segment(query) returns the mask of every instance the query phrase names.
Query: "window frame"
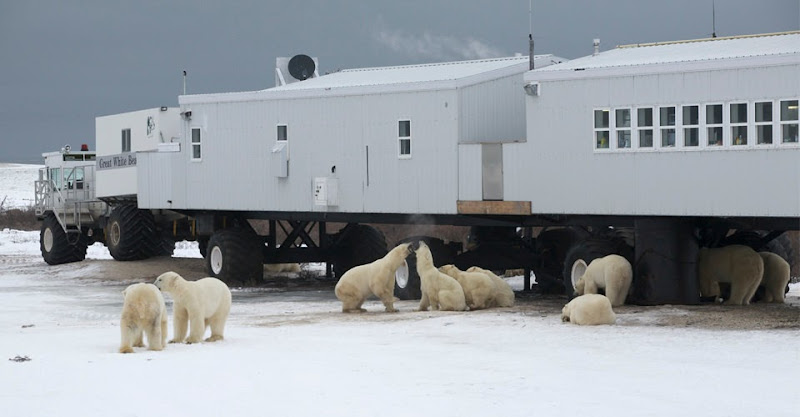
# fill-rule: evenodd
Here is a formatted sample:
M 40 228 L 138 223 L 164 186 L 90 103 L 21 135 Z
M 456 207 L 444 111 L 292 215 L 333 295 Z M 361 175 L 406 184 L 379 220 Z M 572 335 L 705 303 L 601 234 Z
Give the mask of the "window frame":
M 723 149 L 726 145 L 726 135 L 725 122 L 726 120 L 725 103 L 721 102 L 711 102 L 703 104 L 703 110 L 702 114 L 703 118 L 704 134 L 701 139 L 704 139 L 703 148 L 708 149 Z M 720 117 L 721 119 L 719 123 L 710 124 L 708 121 L 708 106 L 720 106 L 721 112 Z M 708 130 L 712 128 L 719 128 L 721 133 L 720 143 L 717 145 L 713 145 L 709 143 L 710 136 Z
M 658 111 L 657 126 L 658 134 L 656 144 L 656 148 L 671 151 L 677 149 L 679 146 L 678 136 L 679 114 L 678 110 L 680 107 L 674 104 L 666 104 L 657 106 Z M 662 124 L 661 115 L 661 110 L 672 108 L 674 113 L 674 120 L 672 125 L 667 124 L 667 125 Z M 665 146 L 663 142 L 663 130 L 673 130 L 673 146 Z M 654 125 L 656 122 L 654 117 L 654 119 Z
M 121 153 L 125 153 L 133 151 L 132 150 L 131 128 L 126 128 L 121 130 Z
M 600 107 L 598 108 L 594 108 L 592 112 L 592 125 L 593 129 L 592 140 L 594 151 L 607 152 L 612 150 L 612 140 L 611 136 L 612 128 L 611 129 L 612 123 L 611 108 L 607 107 L 604 108 Z M 596 118 L 596 113 L 599 111 L 608 113 L 608 122 L 606 127 L 597 127 Z M 606 132 L 607 147 L 598 147 L 598 138 L 597 134 L 601 132 Z
M 685 150 L 697 150 L 702 148 L 703 141 L 702 140 L 702 126 L 703 126 L 701 114 L 701 110 L 702 106 L 700 104 L 692 103 L 680 104 L 680 139 L 681 137 L 680 147 Z M 687 124 L 686 116 L 684 118 L 684 112 L 685 108 L 689 108 L 692 107 L 696 108 L 697 114 L 697 124 Z M 697 136 L 697 144 L 693 145 L 687 145 L 687 139 L 688 137 L 686 133 L 687 129 L 695 129 Z
M 779 144 L 780 142 L 776 140 L 776 106 L 774 100 L 753 100 L 752 104 L 753 108 L 752 126 L 753 126 L 754 139 L 752 145 L 758 147 L 773 147 Z M 771 127 L 771 142 L 767 143 L 759 143 L 759 127 L 763 126 L 767 126 Z M 765 103 L 771 106 L 769 114 L 770 116 L 770 121 L 758 121 L 759 112 L 757 110 L 759 104 L 765 104 Z
M 787 99 L 778 99 L 774 101 L 778 104 L 778 117 L 780 145 L 785 146 L 799 146 L 800 144 L 800 122 L 800 108 L 794 109 L 789 108 L 789 110 L 795 110 L 798 117 L 797 119 L 784 119 L 782 103 L 787 102 L 787 103 L 796 102 L 800 106 L 800 99 L 796 98 L 789 98 Z M 788 142 L 784 141 L 784 127 L 790 125 L 794 125 L 799 134 L 794 137 L 797 140 Z
M 633 115 L 634 108 L 630 107 L 613 108 L 613 124 L 609 120 L 609 123 L 613 125 L 614 139 L 612 149 L 616 149 L 624 152 L 628 152 L 634 150 L 634 139 L 633 130 L 635 125 Z M 628 126 L 624 126 L 620 127 L 617 122 L 617 111 L 628 111 Z M 620 147 L 619 134 L 627 131 L 629 147 Z
M 746 148 L 751 145 L 749 123 L 750 125 L 751 115 L 749 102 L 732 101 L 727 104 L 728 110 L 728 118 L 727 131 L 729 132 L 730 142 L 729 140 L 730 149 L 737 149 Z M 743 105 L 745 110 L 745 122 L 738 121 L 734 122 L 733 117 L 734 106 L 740 106 Z M 736 143 L 736 138 L 734 135 L 734 129 L 739 129 L 744 127 L 744 143 Z
M 398 153 L 397 154 L 399 159 L 411 159 L 413 155 L 412 139 L 411 126 L 411 118 L 405 118 L 403 119 L 398 119 L 397 128 L 398 147 L 397 149 Z M 405 121 L 408 125 L 408 136 L 401 136 L 401 126 Z M 403 153 L 403 142 L 408 142 L 408 153 Z
M 201 127 L 190 127 L 190 144 L 190 160 L 196 162 L 202 161 L 202 137 L 203 135 Z M 198 141 L 195 143 L 194 132 L 196 129 L 198 132 Z M 195 149 L 199 150 L 199 157 L 195 157 Z
M 276 142 L 286 142 L 288 145 L 288 124 L 283 123 L 281 124 L 277 124 L 276 127 Z M 281 138 L 281 128 L 283 128 L 283 138 Z
M 656 106 L 645 105 L 640 107 L 635 107 L 636 111 L 636 116 L 635 129 L 636 133 L 635 138 L 635 149 L 645 151 L 654 151 L 656 147 L 655 123 L 656 119 L 654 115 Z M 640 121 L 639 114 L 639 110 L 650 110 L 651 125 L 642 125 Z M 650 130 L 651 140 L 650 146 L 642 147 L 642 131 L 647 131 Z

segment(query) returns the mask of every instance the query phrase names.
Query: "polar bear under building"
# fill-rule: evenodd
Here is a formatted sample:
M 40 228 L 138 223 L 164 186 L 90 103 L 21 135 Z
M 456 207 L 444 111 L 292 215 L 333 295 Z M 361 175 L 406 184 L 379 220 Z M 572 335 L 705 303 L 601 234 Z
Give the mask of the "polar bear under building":
M 631 264 L 623 257 L 615 254 L 611 254 L 604 257 L 595 259 L 590 262 L 584 273 L 576 283 L 576 292 L 578 295 L 589 294 L 597 294 L 599 288 L 604 288 L 606 297 L 608 298 L 612 306 L 618 306 L 624 304 L 626 298 L 632 282 L 633 273 Z
M 717 297 L 721 295 L 719 283 L 731 283 L 730 297 L 724 304 L 741 305 L 748 305 L 762 279 L 764 272 L 764 262 L 761 256 L 750 247 L 742 245 L 731 245 L 720 248 L 700 248 L 698 260 L 698 277 L 701 297 Z
M 563 322 L 569 322 L 579 325 L 596 325 L 615 324 L 616 316 L 612 308 L 610 300 L 605 296 L 598 294 L 587 294 L 576 297 L 563 307 L 561 317 Z
M 366 310 L 361 307 L 364 301 L 372 294 L 376 296 L 383 302 L 386 312 L 397 312 L 393 305 L 394 301 L 395 271 L 404 263 L 406 258 L 410 253 L 410 243 L 405 243 L 397 246 L 383 257 L 370 263 L 354 267 L 344 273 L 335 286 L 335 295 L 342 303 L 342 311 L 346 313 L 351 312 L 365 312 Z

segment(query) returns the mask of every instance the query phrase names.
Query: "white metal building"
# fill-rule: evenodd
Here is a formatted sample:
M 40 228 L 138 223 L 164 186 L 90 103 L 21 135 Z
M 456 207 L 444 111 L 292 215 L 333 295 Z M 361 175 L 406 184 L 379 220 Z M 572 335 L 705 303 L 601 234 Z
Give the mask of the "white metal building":
M 538 87 L 538 95 L 527 95 L 527 142 L 504 144 L 505 199 L 531 201 L 533 213 L 653 215 L 800 217 L 800 144 L 798 140 L 798 100 L 800 96 L 800 32 L 626 46 L 526 73 L 525 82 Z
M 523 75 L 528 69 L 528 56 L 422 65 L 346 70 L 262 91 L 180 96 L 182 147 L 178 152 L 153 151 L 138 154 L 139 208 L 152 208 L 303 212 L 318 211 L 361 213 L 405 213 L 456 214 L 458 200 L 502 199 L 502 143 L 525 142 L 525 99 Z M 541 67 L 563 60 L 551 55 L 536 56 L 536 65 Z

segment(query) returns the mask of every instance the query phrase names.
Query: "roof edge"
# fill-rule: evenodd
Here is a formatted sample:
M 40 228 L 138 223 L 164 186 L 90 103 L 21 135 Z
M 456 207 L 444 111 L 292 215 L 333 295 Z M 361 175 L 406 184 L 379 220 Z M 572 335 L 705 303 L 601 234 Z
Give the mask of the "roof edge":
M 658 42 L 634 44 L 628 44 L 615 46 L 618 49 L 644 47 L 691 43 L 714 41 L 763 37 L 780 36 L 787 35 L 800 34 L 800 30 L 792 31 L 778 32 L 759 34 L 738 35 L 721 37 L 717 37 L 683 40 Z

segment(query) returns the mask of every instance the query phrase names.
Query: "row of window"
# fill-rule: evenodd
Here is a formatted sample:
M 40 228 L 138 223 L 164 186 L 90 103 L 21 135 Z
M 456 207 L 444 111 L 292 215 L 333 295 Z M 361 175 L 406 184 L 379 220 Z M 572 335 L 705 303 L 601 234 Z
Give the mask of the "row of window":
M 411 124 L 410 120 L 402 120 L 398 122 L 398 145 L 399 143 L 398 156 L 401 158 L 411 158 Z M 201 128 L 191 128 L 191 147 L 193 160 L 200 160 L 202 155 L 201 146 Z M 288 125 L 277 125 L 276 141 L 288 141 Z M 130 151 L 130 129 L 123 130 L 123 152 Z M 127 132 L 127 150 L 125 150 L 126 138 L 126 130 Z
M 719 104 L 691 105 L 604 109 L 594 109 L 593 145 L 596 150 L 617 149 L 650 149 L 739 147 L 749 145 L 798 144 L 798 128 L 800 124 L 798 100 L 763 101 Z

